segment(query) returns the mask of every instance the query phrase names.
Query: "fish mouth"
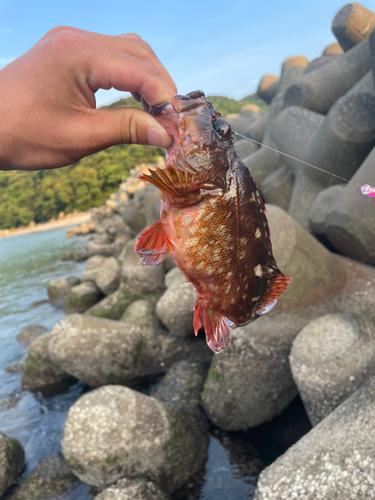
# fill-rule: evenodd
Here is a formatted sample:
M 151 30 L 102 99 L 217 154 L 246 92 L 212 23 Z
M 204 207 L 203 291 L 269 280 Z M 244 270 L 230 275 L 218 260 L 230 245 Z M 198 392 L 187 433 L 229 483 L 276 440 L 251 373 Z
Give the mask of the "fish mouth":
M 202 91 L 198 90 L 189 93 L 185 95 L 175 95 L 171 101 L 150 107 L 149 113 L 154 116 L 157 116 L 169 111 L 173 110 L 178 113 L 185 112 L 196 108 L 206 104 L 207 102 L 205 95 Z

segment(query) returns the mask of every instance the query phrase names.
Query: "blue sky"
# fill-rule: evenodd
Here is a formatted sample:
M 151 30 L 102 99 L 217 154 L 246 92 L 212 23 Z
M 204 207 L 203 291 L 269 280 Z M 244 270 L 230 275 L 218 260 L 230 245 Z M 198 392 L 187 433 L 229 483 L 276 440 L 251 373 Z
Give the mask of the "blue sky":
M 254 91 L 261 76 L 266 73 L 278 74 L 282 60 L 291 55 L 304 55 L 310 59 L 317 57 L 325 46 L 335 40 L 331 30 L 331 23 L 335 14 L 345 3 L 339 0 L 317 0 L 309 2 L 298 0 L 243 1 L 239 0 L 215 1 L 209 0 L 177 2 L 173 1 L 147 1 L 130 2 L 114 0 L 107 2 L 91 0 L 41 0 L 0 0 L 0 68 L 25 52 L 51 28 L 58 25 L 66 25 L 111 35 L 135 31 L 151 45 L 176 82 L 179 93 L 184 93 L 200 88 L 207 94 L 219 94 L 239 98 Z M 98 91 L 97 98 L 98 105 L 109 103 L 125 94 L 112 91 Z M 360 2 L 375 11 L 375 0 Z

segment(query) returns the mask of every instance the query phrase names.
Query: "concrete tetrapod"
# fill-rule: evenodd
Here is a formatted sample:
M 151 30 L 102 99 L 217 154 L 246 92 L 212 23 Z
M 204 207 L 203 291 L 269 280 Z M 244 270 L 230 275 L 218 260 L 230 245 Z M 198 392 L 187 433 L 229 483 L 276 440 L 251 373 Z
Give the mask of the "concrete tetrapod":
M 357 260 L 371 264 L 375 264 L 375 199 L 362 195 L 358 186 L 366 184 L 375 185 L 375 147 L 374 147 L 352 179 L 352 182 L 359 185 L 347 184 L 342 195 L 337 197 L 335 202 L 327 214 L 325 220 L 325 231 L 329 240 L 336 249 L 342 254 Z
M 279 77 L 269 74 L 265 74 L 261 79 L 256 92 L 259 98 L 264 100 L 269 105 L 277 91 L 277 84 L 279 80 Z
M 306 141 L 306 148 L 302 157 L 294 154 L 293 145 L 297 135 L 302 133 L 306 136 L 307 130 L 301 131 L 299 129 L 305 117 L 301 109 L 295 108 L 289 114 L 287 109 L 276 119 L 272 131 L 274 139 L 280 150 L 345 179 L 350 179 L 374 145 L 375 135 L 375 95 L 367 92 L 359 93 L 350 92 L 337 101 L 310 139 Z M 321 190 L 331 185 L 343 181 L 324 172 L 299 164 L 299 172 L 296 176 L 290 208 L 290 213 L 304 228 L 309 229 L 309 214 L 311 203 Z M 287 157 L 284 161 L 289 165 L 294 165 Z M 299 136 L 298 141 L 302 141 Z
M 375 470 L 374 466 L 375 446 L 375 377 L 373 377 L 314 428 L 260 474 L 254 500 L 289 500 L 293 498 L 311 500 L 372 500 L 375 496 Z
M 354 2 L 346 5 L 339 10 L 335 16 L 332 23 L 332 31 L 344 51 L 347 51 L 367 38 L 375 25 L 375 13 L 359 3 Z
M 370 69 L 370 64 L 369 41 L 366 39 L 342 56 L 332 57 L 332 61 L 325 64 L 313 71 L 307 73 L 299 78 L 297 82 L 290 86 L 285 93 L 285 106 L 300 106 L 323 114 L 327 113 L 335 101 L 351 89 L 355 83 L 359 81 Z
M 356 317 L 346 314 L 332 314 L 323 316 L 309 323 L 298 335 L 294 341 L 290 357 L 290 364 L 292 373 L 312 425 L 316 425 L 354 392 L 361 387 L 366 380 L 375 375 L 375 326 L 365 317 Z
M 277 85 L 277 92 L 269 107 L 266 125 L 262 143 L 276 150 L 275 144 L 272 138 L 271 130 L 275 119 L 284 108 L 284 94 L 286 89 L 295 81 L 302 75 L 309 61 L 303 56 L 293 56 L 286 59 L 282 65 L 280 79 Z M 279 153 L 264 147 L 260 147 L 260 149 L 251 155 L 242 160 L 248 168 L 256 183 L 259 184 L 269 175 L 278 168 L 283 165 L 282 159 Z

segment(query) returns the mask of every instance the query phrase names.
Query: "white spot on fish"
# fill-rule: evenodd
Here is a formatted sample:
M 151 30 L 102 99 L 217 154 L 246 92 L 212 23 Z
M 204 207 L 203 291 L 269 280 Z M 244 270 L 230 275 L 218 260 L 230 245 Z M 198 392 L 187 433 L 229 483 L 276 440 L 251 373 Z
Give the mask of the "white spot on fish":
M 241 298 L 246 299 L 247 298 L 247 294 L 245 294 L 241 296 L 243 297 Z
M 204 268 L 204 264 L 205 263 L 201 262 L 197 265 L 197 269 L 200 270 L 202 270 Z
M 261 236 L 261 232 L 259 228 L 257 228 L 255 232 L 255 236 L 256 238 L 260 238 Z
M 247 240 L 247 238 L 241 238 L 240 241 L 241 244 L 244 245 L 246 244 Z
M 255 302 L 260 299 L 260 296 L 256 296 L 258 297 L 253 297 L 252 300 L 252 302 Z
M 230 301 L 231 304 L 235 304 L 236 301 L 235 298 L 232 298 Z
M 226 278 L 228 279 L 232 277 L 230 276 L 233 276 L 233 272 L 229 271 L 227 274 Z
M 206 227 L 201 227 L 199 231 L 199 232 L 203 234 L 207 232 L 208 228 Z
M 186 244 L 187 248 L 188 247 L 196 246 L 199 242 L 199 238 L 195 237 L 188 239 L 187 243 Z
M 240 286 L 238 286 L 236 290 L 237 293 L 240 289 Z
M 263 272 L 262 269 L 261 264 L 259 264 L 254 268 L 254 272 L 256 276 L 261 278 L 263 276 Z
M 243 250 L 243 252 L 242 250 L 239 256 L 239 260 L 240 258 L 241 260 L 245 258 L 246 254 L 246 251 Z
M 229 218 L 232 214 L 232 212 L 230 212 L 226 214 L 225 218 Z
M 210 267 L 209 268 L 208 266 L 206 270 L 208 275 L 212 275 L 214 271 L 214 269 Z
M 230 284 L 229 284 L 226 289 L 226 292 L 224 293 L 228 294 L 230 290 L 232 285 Z
M 212 212 L 210 213 L 203 218 L 204 221 L 206 222 L 210 220 L 214 215 L 214 212 Z
M 250 198 L 250 201 L 255 202 L 255 196 L 254 192 L 253 192 Z

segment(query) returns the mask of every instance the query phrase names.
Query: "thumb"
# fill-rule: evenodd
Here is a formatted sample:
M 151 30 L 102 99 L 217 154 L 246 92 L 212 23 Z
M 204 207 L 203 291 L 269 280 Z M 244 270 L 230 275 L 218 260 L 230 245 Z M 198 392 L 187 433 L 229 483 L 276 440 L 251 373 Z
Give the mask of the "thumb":
M 172 144 L 172 136 L 156 121 L 154 117 L 141 109 L 128 107 L 130 108 L 104 109 L 91 110 L 87 124 L 88 126 L 87 149 L 98 151 L 113 145 L 124 144 L 132 144 L 151 145 L 166 148 Z

